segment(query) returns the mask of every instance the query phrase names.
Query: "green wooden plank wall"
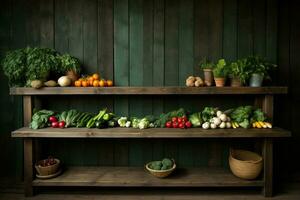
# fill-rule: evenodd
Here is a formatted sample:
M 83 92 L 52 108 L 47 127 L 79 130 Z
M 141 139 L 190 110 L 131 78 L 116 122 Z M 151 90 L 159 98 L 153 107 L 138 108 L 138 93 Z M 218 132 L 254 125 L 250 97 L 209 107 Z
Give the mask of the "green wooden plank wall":
M 38 46 L 54 48 L 61 52 L 67 52 L 79 58 L 83 63 L 86 73 L 99 72 L 106 78 L 114 79 L 115 83 L 120 86 L 159 86 L 184 85 L 185 79 L 190 74 L 201 75 L 198 65 L 199 61 L 205 57 L 215 60 L 222 57 L 231 60 L 252 54 L 259 54 L 267 57 L 273 61 L 277 62 L 277 38 L 278 0 L 272 0 L 113 0 L 49 0 L 45 1 L 31 0 L 4 0 L 1 6 L 1 42 L 0 47 L 1 55 L 7 50 L 28 46 Z M 159 159 L 165 156 L 176 158 L 181 166 L 226 165 L 228 145 L 212 140 L 202 141 L 150 140 L 118 140 L 92 141 L 73 140 L 69 141 L 59 140 L 43 141 L 51 154 L 57 155 L 65 160 L 67 164 L 104 165 L 130 165 L 139 166 L 152 159 Z M 100 108 L 105 106 L 121 115 L 131 115 L 158 114 L 164 111 L 168 111 L 182 106 L 192 110 L 199 110 L 205 105 L 213 105 L 226 108 L 237 104 L 243 104 L 251 102 L 251 98 L 244 99 L 240 97 L 233 103 L 231 97 L 227 97 L 220 101 L 210 97 L 182 97 L 178 98 L 170 97 L 117 97 L 62 97 L 58 100 L 52 97 L 43 99 L 45 107 L 60 110 L 73 107 L 94 112 Z M 8 162 L 16 167 L 9 169 L 12 174 L 20 173 L 22 166 L 22 146 L 20 141 L 9 139 L 9 131 L 22 125 L 21 98 L 8 96 L 8 89 L 5 77 L 1 71 L 1 123 L 2 130 L 0 144 L 15 156 L 1 155 Z

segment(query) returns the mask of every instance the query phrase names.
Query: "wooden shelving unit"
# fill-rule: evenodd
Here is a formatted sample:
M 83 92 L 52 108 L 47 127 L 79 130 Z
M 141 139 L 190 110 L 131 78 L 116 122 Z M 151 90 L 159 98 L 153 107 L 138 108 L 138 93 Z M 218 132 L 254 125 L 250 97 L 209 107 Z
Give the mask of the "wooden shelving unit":
M 119 128 L 103 129 L 70 128 L 66 129 L 55 129 L 49 128 L 34 130 L 27 128 L 31 120 L 33 104 L 33 97 L 43 95 L 154 95 L 255 95 L 255 106 L 260 107 L 267 115 L 271 120 L 273 117 L 273 105 L 274 95 L 283 94 L 287 93 L 287 87 L 260 87 L 256 88 L 246 87 L 221 87 L 223 88 L 211 87 L 194 88 L 186 87 L 123 87 L 95 88 L 56 87 L 52 88 L 35 89 L 29 88 L 10 88 L 10 95 L 23 95 L 24 123 L 25 127 L 12 132 L 12 137 L 23 138 L 24 142 L 24 170 L 25 196 L 33 196 L 33 187 L 50 186 L 94 186 L 105 187 L 109 186 L 126 187 L 243 187 L 247 186 L 262 187 L 265 196 L 272 196 L 273 192 L 273 139 L 284 137 L 291 137 L 291 132 L 280 128 L 266 129 L 223 129 L 207 130 L 196 128 L 184 130 L 178 129 L 163 129 L 157 128 L 144 130 Z M 68 167 L 62 175 L 53 179 L 45 180 L 34 179 L 34 172 L 33 163 L 37 160 L 34 156 L 38 151 L 35 144 L 40 138 L 93 138 L 97 139 L 106 138 L 210 138 L 218 139 L 231 138 L 255 138 L 261 140 L 264 163 L 264 169 L 261 179 L 250 181 L 240 179 L 234 176 L 228 171 L 224 169 L 205 168 L 199 169 L 179 169 L 175 175 L 165 179 L 158 179 L 146 173 L 143 168 L 125 167 Z
M 45 180 L 37 179 L 33 181 L 33 186 L 82 186 L 117 187 L 169 187 L 246 187 L 244 186 L 263 187 L 263 181 L 262 179 L 252 181 L 244 180 L 238 178 L 232 175 L 230 171 L 220 168 L 202 168 L 178 169 L 174 175 L 164 179 L 160 179 L 153 176 L 146 172 L 145 169 L 138 167 L 71 167 L 66 169 L 64 173 L 56 178 Z

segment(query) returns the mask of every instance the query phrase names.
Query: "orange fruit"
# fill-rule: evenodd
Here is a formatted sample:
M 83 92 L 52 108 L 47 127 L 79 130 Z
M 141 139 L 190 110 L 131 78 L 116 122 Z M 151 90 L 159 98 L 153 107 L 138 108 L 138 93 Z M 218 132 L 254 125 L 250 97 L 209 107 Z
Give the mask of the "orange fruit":
M 82 81 L 80 80 L 76 80 L 78 81 L 74 81 L 76 82 L 74 83 L 76 87 L 81 87 L 82 83 Z
M 99 80 L 100 79 L 100 75 L 98 73 L 94 73 L 92 76 L 94 80 Z
M 105 84 L 105 80 L 100 80 L 99 83 L 100 88 L 101 87 L 105 87 L 106 83 Z
M 108 87 L 112 87 L 113 85 L 113 81 L 111 80 L 107 80 L 106 82 Z
M 88 86 L 88 81 L 84 80 L 83 79 L 82 83 L 81 83 L 83 87 L 88 87 L 89 85 Z
M 92 85 L 94 86 L 92 87 L 98 87 L 99 85 L 99 81 L 98 80 L 94 80 Z

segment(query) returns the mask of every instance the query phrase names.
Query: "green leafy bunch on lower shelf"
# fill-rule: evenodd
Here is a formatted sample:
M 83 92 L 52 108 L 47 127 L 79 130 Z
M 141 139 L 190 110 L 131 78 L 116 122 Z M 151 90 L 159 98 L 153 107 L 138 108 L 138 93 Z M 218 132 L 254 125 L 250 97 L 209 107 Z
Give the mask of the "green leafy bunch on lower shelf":
M 174 163 L 171 159 L 167 158 L 165 158 L 161 161 L 153 161 L 149 164 L 149 168 L 155 170 L 167 170 L 172 168 L 174 164 Z

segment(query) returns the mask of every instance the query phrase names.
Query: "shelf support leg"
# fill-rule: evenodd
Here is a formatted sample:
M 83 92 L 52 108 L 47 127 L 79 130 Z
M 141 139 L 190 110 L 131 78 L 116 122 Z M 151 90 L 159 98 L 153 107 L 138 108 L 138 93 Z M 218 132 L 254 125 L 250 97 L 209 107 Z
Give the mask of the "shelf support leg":
M 33 196 L 33 189 L 32 185 L 33 177 L 33 142 L 32 138 L 25 138 L 24 141 L 24 188 L 25 196 Z M 24 122 L 24 126 L 29 126 L 31 120 L 32 114 L 32 97 L 30 96 L 23 96 L 23 113 L 24 117 L 23 118 Z
M 272 139 L 268 138 L 265 138 L 264 140 L 263 147 L 264 165 L 264 175 L 263 173 L 264 181 L 264 187 L 263 192 L 265 197 L 272 197 L 273 195 L 273 143 Z
M 24 182 L 25 196 L 30 197 L 28 196 L 33 196 L 33 189 L 32 185 L 33 177 L 33 142 L 31 138 L 28 138 L 24 139 Z

